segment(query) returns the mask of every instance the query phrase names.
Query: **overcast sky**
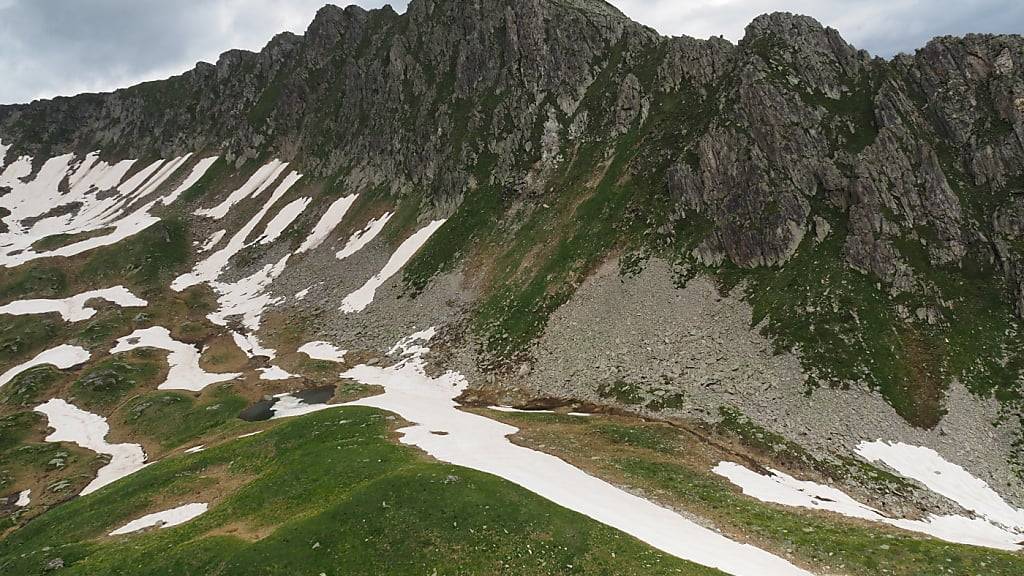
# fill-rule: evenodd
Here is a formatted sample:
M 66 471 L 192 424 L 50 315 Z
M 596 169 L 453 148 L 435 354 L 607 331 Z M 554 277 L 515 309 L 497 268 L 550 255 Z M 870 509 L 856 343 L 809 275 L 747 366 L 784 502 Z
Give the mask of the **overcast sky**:
M 288 30 L 301 34 L 325 0 L 0 0 L 0 103 L 28 102 L 34 99 L 92 91 L 103 91 L 181 73 L 201 60 L 213 62 L 221 52 L 231 48 L 258 50 L 277 32 Z M 738 41 L 746 24 L 759 13 L 782 10 L 808 14 L 841 31 L 848 42 L 882 56 L 914 51 L 933 36 L 971 32 L 1024 33 L 1024 0 L 609 0 L 634 19 L 667 34 L 701 37 L 720 35 Z M 379 0 L 356 0 L 357 4 L 370 8 L 387 3 Z M 406 0 L 390 2 L 399 11 L 404 11 Z

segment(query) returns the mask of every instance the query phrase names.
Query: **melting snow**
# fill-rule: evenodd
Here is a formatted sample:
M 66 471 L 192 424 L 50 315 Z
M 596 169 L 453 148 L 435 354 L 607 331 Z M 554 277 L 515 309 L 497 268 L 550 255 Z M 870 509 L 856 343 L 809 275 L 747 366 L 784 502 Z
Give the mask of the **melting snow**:
M 233 339 L 238 347 L 250 358 L 265 357 L 272 360 L 276 357 L 276 350 L 263 347 L 260 343 L 257 336 L 253 334 L 244 334 L 237 332 L 232 332 Z M 260 379 L 266 381 L 278 381 L 298 377 L 277 366 L 271 366 L 257 369 L 260 373 Z
M 110 462 L 99 470 L 95 479 L 82 490 L 81 495 L 86 495 L 141 469 L 145 466 L 146 455 L 139 444 L 110 444 L 105 440 L 110 428 L 105 418 L 82 410 L 60 399 L 53 399 L 37 407 L 34 410 L 48 416 L 49 426 L 55 430 L 44 439 L 48 442 L 71 442 L 85 449 L 111 456 Z
M 199 253 L 204 253 L 209 251 L 213 249 L 222 240 L 227 231 L 222 229 L 212 234 L 202 245 L 199 249 Z
M 266 368 L 258 368 L 261 374 L 259 379 L 266 381 L 280 381 L 298 377 L 277 366 L 273 366 Z
M 122 286 L 116 286 L 111 288 L 86 292 L 66 299 L 36 299 L 17 301 L 0 307 L 0 314 L 20 315 L 39 314 L 54 312 L 58 312 L 65 321 L 74 322 L 85 320 L 95 315 L 96 310 L 85 305 L 88 301 L 94 299 L 102 299 L 122 307 L 143 307 L 147 305 L 147 301 L 136 297 L 126 288 Z
M 31 502 L 31 490 L 29 489 L 20 492 L 16 501 L 14 505 L 21 508 L 27 507 Z M 2 157 L 2 153 L 0 153 L 0 157 Z
M 340 363 L 344 362 L 344 358 L 348 350 L 341 350 L 328 342 L 320 341 L 305 343 L 298 351 L 305 354 L 312 359 L 317 360 L 321 360 Z
M 787 561 L 751 545 L 736 542 L 679 515 L 591 476 L 556 457 L 513 444 L 508 438 L 519 429 L 472 413 L 460 411 L 455 400 L 468 385 L 461 373 L 449 372 L 433 379 L 425 373 L 423 355 L 429 350 L 421 343 L 433 337 L 435 330 L 431 329 L 411 336 L 398 343 L 390 353 L 404 355 L 402 362 L 388 368 L 360 365 L 341 374 L 365 384 L 384 386 L 385 394 L 349 403 L 345 406 L 368 406 L 393 412 L 416 424 L 401 430 L 403 443 L 416 446 L 442 461 L 496 475 L 519 485 L 557 504 L 578 512 L 635 537 L 666 553 L 738 576 L 811 575 Z M 301 405 L 287 395 L 281 395 L 274 406 L 276 418 L 331 408 L 336 405 Z
M 336 259 L 343 260 L 351 256 L 359 251 L 377 237 L 394 214 L 389 212 L 376 219 L 370 221 L 364 229 L 353 234 L 349 239 L 344 247 L 336 255 Z
M 324 282 L 316 282 L 311 286 L 301 290 L 295 294 L 295 298 L 300 301 L 305 299 L 309 294 L 312 289 L 313 288 L 323 283 Z
M 287 228 L 305 209 L 312 201 L 310 198 L 299 198 L 288 204 L 277 213 L 268 223 L 264 232 L 258 239 L 257 242 L 262 245 L 270 244 L 277 240 Z
M 520 409 L 508 406 L 489 406 L 488 409 L 505 413 L 539 414 L 556 414 L 556 412 L 552 410 L 538 409 Z M 592 415 L 588 413 L 573 412 L 569 412 L 565 414 L 574 417 L 588 417 Z
M 195 215 L 207 217 L 215 220 L 219 220 L 226 216 L 233 206 L 250 197 L 254 198 L 259 196 L 276 181 L 279 176 L 284 172 L 288 164 L 276 159 L 257 170 L 243 186 L 233 192 L 220 204 L 214 208 L 197 210 Z
M 205 450 L 205 445 L 200 445 L 193 447 L 189 448 L 184 451 L 185 454 L 193 454 L 201 452 Z
M 539 413 L 548 414 L 552 414 L 555 412 L 551 410 L 532 410 L 518 409 L 513 407 L 505 406 L 490 406 L 488 409 L 500 412 L 508 413 L 512 413 L 541 414 Z
M 201 391 L 211 384 L 232 380 L 242 375 L 238 373 L 208 373 L 199 366 L 201 352 L 197 347 L 173 339 L 168 329 L 161 327 L 153 327 L 147 329 L 137 330 L 128 336 L 120 338 L 110 353 L 115 354 L 125 352 L 139 348 L 156 348 L 171 352 L 166 359 L 170 368 L 166 380 L 157 387 L 163 390 L 176 390 Z
M 218 159 L 217 155 L 198 161 L 189 176 L 185 179 L 181 185 L 168 195 L 161 199 L 161 204 L 168 205 L 175 201 L 186 191 L 193 187 L 208 171 Z
M 258 339 L 255 335 L 246 335 L 236 332 L 232 332 L 232 336 L 235 343 L 249 358 L 265 357 L 272 360 L 276 357 L 276 350 L 262 347 Z
M 304 253 L 314 249 L 320 246 L 340 223 L 352 205 L 358 197 L 358 195 L 349 195 L 335 201 L 328 209 L 321 218 L 303 243 L 295 253 Z
M 272 419 L 279 419 L 300 416 L 336 407 L 336 405 L 321 403 L 312 404 L 306 403 L 300 398 L 288 393 L 275 396 L 276 400 L 270 409 L 273 414 Z
M 147 228 L 160 219 L 149 213 L 157 203 L 169 204 L 185 189 L 184 185 L 173 193 L 140 206 L 140 202 L 159 188 L 192 157 L 188 155 L 168 161 L 158 160 L 124 180 L 137 161 L 127 160 L 111 165 L 99 160 L 99 152 L 93 152 L 79 159 L 70 154 L 48 159 L 32 179 L 32 157 L 21 157 L 5 168 L 0 176 L 0 186 L 10 187 L 12 191 L 0 197 L 0 207 L 10 212 L 3 220 L 9 231 L 0 235 L 0 266 L 13 267 L 38 258 L 75 256 L 98 247 L 114 244 Z M 48 251 L 38 252 L 31 247 L 39 240 L 54 235 L 75 235 L 112 229 L 108 232 Z M 67 178 L 69 189 L 61 191 L 61 184 Z M 198 165 L 193 174 L 203 167 Z
M 732 462 L 721 462 L 712 470 L 717 474 L 726 478 L 742 489 L 743 493 L 762 501 L 789 506 L 834 512 L 845 516 L 878 522 L 907 530 L 921 533 L 952 542 L 1009 550 L 1019 550 L 1018 543 L 1024 539 L 1024 534 L 1007 530 L 978 518 L 969 518 L 961 516 L 941 516 L 931 515 L 923 520 L 893 519 L 885 516 L 879 511 L 854 499 L 840 490 L 813 482 L 798 480 L 777 470 L 770 470 L 770 475 L 762 475 L 743 466 Z
M 242 316 L 242 326 L 254 332 L 259 328 L 263 311 L 269 306 L 281 302 L 283 298 L 273 296 L 265 290 L 286 269 L 290 255 L 286 255 L 274 264 L 268 264 L 250 276 L 241 279 L 235 282 L 211 282 L 212 287 L 220 294 L 218 300 L 219 308 L 207 316 L 210 321 L 221 326 L 227 326 L 229 317 Z
M 0 387 L 4 386 L 21 373 L 32 368 L 43 365 L 52 365 L 60 369 L 67 369 L 82 364 L 90 358 L 90 353 L 83 348 L 66 344 L 42 352 L 30 360 L 12 368 L 0 375 Z
M 264 356 L 274 359 L 276 351 L 261 347 L 254 333 L 258 330 L 263 312 L 267 307 L 281 302 L 283 298 L 272 296 L 266 289 L 286 268 L 291 254 L 285 255 L 276 263 L 267 265 L 250 276 L 231 282 L 218 281 L 232 257 L 245 248 L 257 243 L 268 243 L 276 240 L 287 227 L 312 201 L 307 197 L 290 203 L 271 219 L 263 233 L 253 242 L 247 244 L 246 240 L 271 209 L 302 177 L 298 172 L 292 172 L 284 178 L 258 213 L 228 241 L 227 245 L 197 264 L 191 272 L 175 279 L 171 286 L 176 292 L 206 281 L 218 294 L 218 309 L 207 316 L 210 321 L 221 326 L 228 326 L 229 318 L 241 316 L 241 325 L 249 334 L 233 332 L 234 341 L 249 357 Z M 250 195 L 257 197 L 275 181 L 287 165 L 270 163 L 251 177 L 249 182 L 225 201 L 235 203 Z M 260 368 L 261 380 L 281 380 L 295 377 L 279 367 Z M 216 217 L 222 212 L 219 208 L 208 211 L 201 211 L 202 215 Z
M 183 157 L 176 158 L 168 162 L 162 162 L 152 178 L 145 178 L 142 180 L 145 184 L 141 184 L 137 191 L 138 197 L 144 197 L 154 192 L 174 174 L 179 169 L 186 163 L 191 156 L 191 153 Z M 167 197 L 160 198 L 158 202 L 165 205 L 169 205 L 177 196 L 168 195 Z M 176 193 L 180 195 L 181 191 Z
M 432 222 L 412 235 L 399 246 L 380 272 L 371 278 L 360 288 L 344 298 L 340 309 L 346 313 L 359 312 L 366 308 L 373 300 L 377 289 L 402 268 L 440 227 L 446 222 L 442 219 Z
M 1008 503 L 986 483 L 963 468 L 946 460 L 932 449 L 895 442 L 891 443 L 879 440 L 874 442 L 861 442 L 855 451 L 868 461 L 881 462 L 902 476 L 918 481 L 929 489 L 955 502 L 964 508 L 991 522 L 1018 532 L 1018 542 L 1024 540 L 1024 510 L 1015 508 Z
M 122 535 L 153 527 L 158 527 L 162 529 L 182 524 L 199 516 L 208 510 L 208 503 L 192 503 L 168 510 L 146 515 L 129 523 L 122 527 L 110 532 L 110 536 Z
M 212 283 L 217 280 L 224 271 L 232 257 L 251 244 L 246 243 L 247 238 L 273 206 L 294 184 L 300 180 L 302 176 L 295 172 L 291 172 L 281 183 L 261 210 L 231 238 L 226 246 L 215 252 L 196 265 L 191 272 L 178 277 L 171 284 L 172 289 L 180 292 L 192 286 L 205 282 Z

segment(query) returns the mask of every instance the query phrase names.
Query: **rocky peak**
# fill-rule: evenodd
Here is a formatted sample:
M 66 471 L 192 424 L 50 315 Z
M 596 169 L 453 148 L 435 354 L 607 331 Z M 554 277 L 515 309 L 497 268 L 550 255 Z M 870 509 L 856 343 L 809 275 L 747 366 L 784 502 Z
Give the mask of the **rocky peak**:
M 782 12 L 777 12 L 757 17 L 746 29 L 745 37 L 740 41 L 740 47 L 766 61 L 771 68 L 789 77 L 789 82 L 804 82 L 806 90 L 822 93 L 832 98 L 840 98 L 851 78 L 856 78 L 870 59 L 868 53 L 856 49 L 846 42 L 836 30 L 824 26 L 811 17 Z
M 328 50 L 343 38 L 356 38 L 360 36 L 370 12 L 354 4 L 343 9 L 329 3 L 319 10 L 304 35 L 304 40 L 311 51 L 320 52 Z M 380 9 L 380 11 L 391 11 L 390 5 Z

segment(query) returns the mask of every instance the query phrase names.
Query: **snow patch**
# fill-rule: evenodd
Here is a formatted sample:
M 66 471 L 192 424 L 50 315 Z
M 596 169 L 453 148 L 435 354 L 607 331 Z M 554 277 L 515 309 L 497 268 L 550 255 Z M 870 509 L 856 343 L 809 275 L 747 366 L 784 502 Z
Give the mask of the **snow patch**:
M 770 470 L 770 475 L 762 475 L 739 464 L 721 461 L 712 471 L 726 478 L 742 489 L 743 493 L 764 502 L 831 512 L 847 516 L 881 523 L 907 530 L 921 533 L 952 542 L 1014 551 L 1020 548 L 1018 543 L 1024 540 L 1024 534 L 1004 529 L 981 519 L 950 515 L 946 516 L 931 515 L 923 520 L 892 519 L 875 509 L 854 499 L 840 490 L 813 482 L 798 480 L 780 471 Z
M 242 334 L 238 332 L 232 332 L 232 336 L 235 343 L 246 355 L 248 358 L 265 357 L 272 360 L 276 357 L 276 350 L 263 347 L 256 336 L 251 334 Z
M 396 250 L 380 272 L 371 278 L 361 287 L 344 298 L 340 309 L 347 314 L 364 310 L 373 300 L 377 289 L 401 269 L 444 223 L 445 219 L 433 221 L 415 233 L 401 244 Z
M 91 356 L 89 352 L 82 347 L 65 344 L 42 352 L 30 360 L 11 368 L 0 375 L 0 389 L 21 373 L 35 367 L 45 365 L 52 365 L 60 369 L 67 369 L 85 363 Z
M 147 306 L 148 302 L 135 296 L 126 288 L 120 285 L 111 288 L 86 292 L 69 298 L 61 299 L 36 299 L 17 301 L 0 307 L 0 314 L 20 315 L 41 314 L 55 312 L 59 313 L 64 320 L 70 322 L 76 322 L 89 319 L 96 314 L 96 310 L 86 306 L 87 302 L 93 299 L 102 299 L 122 307 L 142 307 Z
M 266 289 L 286 268 L 290 255 L 285 255 L 275 264 L 269 264 L 250 276 L 234 282 L 222 282 L 218 280 L 233 256 L 252 243 L 247 244 L 245 240 L 268 212 L 303 175 L 292 172 L 282 181 L 266 204 L 250 221 L 230 239 L 227 245 L 196 265 L 192 272 L 181 276 L 172 283 L 172 289 L 178 291 L 203 282 L 208 283 L 218 294 L 218 309 L 207 316 L 210 320 L 219 326 L 227 326 L 229 317 L 241 316 L 243 328 L 251 332 L 258 330 L 263 312 L 268 306 L 279 303 L 283 299 L 270 296 Z M 237 334 L 233 337 L 242 349 L 252 356 L 253 346 L 239 341 L 256 338 Z M 261 238 L 274 237 L 276 228 L 283 220 L 279 220 L 272 230 L 270 226 Z M 273 351 L 265 349 L 270 354 L 257 354 L 273 358 Z
M 241 316 L 242 326 L 251 331 L 258 330 L 264 310 L 268 307 L 281 302 L 284 298 L 272 296 L 267 290 L 270 284 L 283 273 L 287 266 L 290 255 L 286 255 L 274 264 L 268 264 L 250 276 L 241 279 L 235 282 L 222 282 L 214 281 L 209 283 L 219 295 L 218 299 L 219 309 L 206 316 L 210 321 L 220 326 L 227 326 L 229 317 Z
M 84 411 L 61 399 L 52 399 L 36 407 L 35 411 L 47 415 L 49 426 L 55 430 L 44 439 L 48 442 L 71 442 L 90 451 L 110 456 L 110 462 L 98 470 L 96 478 L 82 490 L 81 495 L 86 495 L 141 469 L 145 466 L 146 455 L 139 444 L 110 444 L 106 440 L 109 429 L 106 419 L 98 415 Z
M 389 212 L 376 219 L 370 221 L 364 229 L 353 234 L 342 249 L 336 253 L 336 258 L 340 260 L 346 259 L 359 251 L 377 237 L 394 214 Z
M 208 503 L 194 503 L 177 507 L 172 509 L 146 515 L 127 524 L 113 531 L 109 535 L 114 536 L 127 534 L 154 527 L 163 529 L 179 525 L 198 517 L 208 510 Z
M 199 366 L 201 352 L 197 347 L 173 339 L 168 329 L 161 327 L 153 327 L 146 329 L 138 330 L 127 336 L 120 338 L 109 354 L 116 354 L 140 348 L 155 348 L 168 351 L 167 361 L 170 368 L 166 380 L 157 387 L 162 390 L 174 390 L 201 391 L 210 385 L 235 379 L 243 375 L 239 373 L 208 373 Z
M 216 156 L 200 160 L 194 167 L 192 171 L 179 187 L 166 196 L 162 198 L 160 202 L 165 205 L 169 205 L 175 201 L 185 192 L 197 184 L 219 158 Z
M 290 224 L 292 224 L 311 202 L 311 198 L 299 198 L 288 204 L 275 215 L 267 225 L 265 230 L 262 235 L 258 238 L 257 243 L 261 245 L 265 245 L 270 244 L 277 240 Z
M 919 482 L 932 491 L 945 497 L 982 518 L 1018 533 L 1018 542 L 1024 540 L 1024 510 L 1015 508 L 1008 503 L 985 482 L 977 478 L 962 467 L 948 461 L 932 449 L 896 442 L 877 441 L 861 442 L 856 449 L 857 454 L 870 462 L 880 462 L 902 476 Z
M 265 368 L 259 368 L 260 376 L 260 380 L 269 381 L 279 381 L 298 377 L 290 373 L 276 365 Z
M 213 208 L 197 210 L 194 215 L 208 217 L 214 220 L 219 220 L 226 216 L 233 206 L 250 197 L 255 198 L 259 196 L 277 180 L 289 165 L 276 158 L 256 171 L 243 186 L 234 191 L 222 202 Z
M 738 576 L 811 576 L 807 572 L 776 556 L 753 546 L 736 542 L 668 510 L 597 479 L 553 456 L 513 444 L 507 437 L 517 432 L 517 428 L 459 409 L 455 400 L 469 384 L 461 374 L 449 371 L 435 378 L 426 375 L 423 355 L 430 350 L 424 345 L 436 332 L 430 329 L 401 340 L 390 352 L 405 356 L 398 364 L 385 368 L 361 364 L 340 375 L 364 384 L 382 386 L 386 391 L 381 395 L 348 403 L 343 406 L 365 406 L 391 411 L 416 424 L 400 430 L 402 443 L 419 447 L 438 460 L 496 475 L 563 506 L 631 535 L 666 553 Z M 293 399 L 278 396 L 275 418 L 282 417 L 289 410 L 305 413 L 334 407 L 330 405 L 296 405 Z
M 311 404 L 305 403 L 302 399 L 291 394 L 286 394 L 275 395 L 276 400 L 270 409 L 273 413 L 272 420 L 300 416 L 317 412 L 330 408 L 335 408 L 337 405 L 322 403 Z
M 100 152 L 93 152 L 83 157 L 68 154 L 48 159 L 33 177 L 33 158 L 26 156 L 17 159 L 0 173 L 0 187 L 10 187 L 11 191 L 0 198 L 0 207 L 10 212 L 3 220 L 9 231 L 0 234 L 0 265 L 11 268 L 32 260 L 47 257 L 69 257 L 103 246 L 112 245 L 138 233 L 160 220 L 149 212 L 159 203 L 168 204 L 176 198 L 174 194 L 140 205 L 144 198 L 153 194 L 180 168 L 191 158 L 191 154 L 168 161 L 158 160 L 124 180 L 136 161 L 127 160 L 111 165 L 99 160 Z M 41 239 L 52 236 L 92 233 L 113 228 L 109 232 L 47 251 L 38 252 L 31 247 Z M 61 190 L 61 183 L 67 179 L 68 190 Z
M 514 413 L 537 414 L 552 414 L 555 412 L 551 410 L 531 410 L 519 409 L 508 406 L 489 406 L 488 409 L 505 413 Z
M 204 253 L 209 251 L 213 249 L 222 240 L 227 231 L 222 229 L 212 234 L 201 246 L 198 251 L 200 253 Z
M 193 454 L 201 452 L 205 450 L 205 445 L 197 445 L 199 446 L 192 447 L 185 450 L 184 451 L 185 454 Z
M 268 224 L 267 229 L 256 242 L 246 244 L 246 239 L 270 210 L 303 175 L 292 171 L 278 186 L 262 209 L 240 230 L 229 241 L 227 245 L 196 265 L 192 272 L 181 276 L 172 283 L 172 289 L 179 291 L 206 281 L 218 294 L 218 309 L 207 316 L 210 321 L 220 326 L 228 326 L 230 318 L 240 316 L 242 326 L 249 334 L 233 332 L 234 341 L 249 357 L 264 356 L 273 359 L 277 353 L 273 350 L 261 347 L 254 333 L 259 329 L 263 312 L 267 307 L 282 302 L 283 298 L 272 296 L 266 289 L 286 268 L 291 255 L 285 255 L 276 264 L 269 264 L 248 277 L 232 282 L 218 281 L 233 256 L 248 246 L 267 238 L 275 238 L 308 203 L 308 199 L 288 205 L 297 207 L 290 210 L 286 207 Z M 261 379 L 284 379 L 286 372 L 277 367 L 262 370 Z M 295 214 L 279 218 L 286 211 Z
M 323 341 L 308 342 L 299 348 L 298 352 L 303 353 L 312 359 L 339 363 L 343 363 L 348 350 L 342 350 L 327 342 Z
M 328 238 L 333 231 L 340 223 L 350 208 L 358 197 L 358 195 L 349 195 L 337 200 L 330 206 L 295 253 L 304 253 L 317 248 Z
M 250 359 L 254 359 L 258 357 L 264 357 L 271 361 L 276 357 L 276 350 L 263 347 L 255 334 L 244 334 L 237 332 L 232 332 L 233 339 L 236 344 Z M 266 381 L 278 381 L 298 377 L 275 365 L 256 369 L 260 372 L 260 379 Z
M 29 506 L 31 502 L 31 489 L 26 490 L 22 491 L 18 494 L 18 497 L 14 505 L 17 507 L 22 508 Z M 0 159 L 4 155 L 0 152 Z
M 190 273 L 181 275 L 172 282 L 171 288 L 178 292 L 201 283 L 212 283 L 218 279 L 227 267 L 231 258 L 245 248 L 251 245 L 246 243 L 247 238 L 278 200 L 285 195 L 290 188 L 303 177 L 299 174 L 292 171 L 281 183 L 261 210 L 244 226 L 235 234 L 231 238 L 226 246 L 215 252 L 197 264 Z

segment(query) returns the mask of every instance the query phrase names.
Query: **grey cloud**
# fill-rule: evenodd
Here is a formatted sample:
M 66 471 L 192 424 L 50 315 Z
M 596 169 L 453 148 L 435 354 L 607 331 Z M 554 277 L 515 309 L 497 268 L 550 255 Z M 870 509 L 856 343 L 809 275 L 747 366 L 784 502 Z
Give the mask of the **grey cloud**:
M 285 30 L 301 33 L 324 0 L 0 0 L 0 103 L 25 102 L 35 98 L 105 90 L 180 73 L 200 60 L 210 61 L 229 48 L 259 49 L 275 34 Z M 1018 0 L 758 0 L 610 0 L 629 16 L 666 34 L 705 37 L 721 34 L 735 41 L 741 37 L 746 24 L 759 13 L 781 10 L 808 14 L 840 30 L 849 42 L 883 57 L 920 47 L 932 36 L 973 32 L 1018 33 L 1024 30 L 1024 4 Z M 383 0 L 366 0 L 355 2 L 368 8 L 383 6 Z M 398 10 L 405 10 L 405 0 L 390 2 Z
M 182 72 L 201 60 L 214 61 L 221 52 L 231 48 L 260 49 L 274 34 L 284 31 L 303 32 L 324 0 L 0 0 L 0 103 L 23 102 L 37 98 L 111 89 Z M 363 2 L 367 7 L 380 6 L 385 2 Z
M 759 14 L 776 11 L 785 11 L 807 14 L 840 31 L 846 40 L 877 55 L 889 57 L 899 52 L 912 52 L 933 37 L 943 35 L 961 35 L 972 32 L 987 33 L 1021 33 L 1024 29 L 1024 3 L 1016 0 L 698 0 L 612 0 L 614 4 L 634 19 L 651 26 L 666 34 L 687 35 L 703 38 L 720 34 L 734 41 L 741 38 L 746 24 Z

